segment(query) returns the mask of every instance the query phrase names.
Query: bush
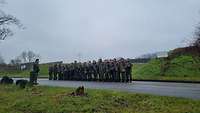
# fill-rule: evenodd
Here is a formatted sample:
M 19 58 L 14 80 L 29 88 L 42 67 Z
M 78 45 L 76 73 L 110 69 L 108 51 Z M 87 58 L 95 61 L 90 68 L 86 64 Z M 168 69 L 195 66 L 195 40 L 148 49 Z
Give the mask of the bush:
M 16 85 L 20 87 L 21 88 L 25 88 L 28 83 L 29 83 L 28 80 L 26 80 L 20 79 L 22 80 L 17 80 L 16 83 Z
M 2 80 L 1 78 L 0 84 L 13 84 L 14 80 L 10 78 L 7 76 L 3 76 Z

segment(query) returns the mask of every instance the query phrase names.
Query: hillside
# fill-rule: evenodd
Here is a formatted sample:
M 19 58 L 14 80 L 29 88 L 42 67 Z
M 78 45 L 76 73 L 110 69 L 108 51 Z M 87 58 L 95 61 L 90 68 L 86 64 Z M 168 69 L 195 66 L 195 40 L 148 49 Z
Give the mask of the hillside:
M 162 79 L 169 80 L 173 79 L 178 80 L 199 80 L 200 82 L 200 63 L 195 60 L 198 59 L 200 60 L 200 57 L 196 57 L 195 59 L 192 55 L 181 55 L 179 56 L 178 56 L 169 60 L 161 59 L 152 59 L 149 63 L 145 64 L 134 64 L 133 69 L 133 77 L 136 79 Z

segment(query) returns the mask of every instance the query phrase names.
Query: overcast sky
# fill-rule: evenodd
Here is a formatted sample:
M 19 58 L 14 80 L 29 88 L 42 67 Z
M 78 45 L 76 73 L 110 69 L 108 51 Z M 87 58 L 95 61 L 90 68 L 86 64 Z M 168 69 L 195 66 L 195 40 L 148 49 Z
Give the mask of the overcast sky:
M 170 50 L 174 48 L 184 46 L 184 42 L 190 38 L 193 34 L 196 26 L 200 21 L 200 0 L 7 0 L 7 4 L 0 7 L 7 13 L 16 16 L 23 23 L 26 28 L 25 30 L 15 30 L 15 35 L 0 43 L 0 52 L 7 62 L 25 50 L 31 50 L 40 54 L 42 62 L 55 61 L 64 60 L 62 61 L 69 62 L 76 59 L 80 56 L 82 60 L 91 60 L 101 58 L 128 57 L 132 58 L 147 53 Z

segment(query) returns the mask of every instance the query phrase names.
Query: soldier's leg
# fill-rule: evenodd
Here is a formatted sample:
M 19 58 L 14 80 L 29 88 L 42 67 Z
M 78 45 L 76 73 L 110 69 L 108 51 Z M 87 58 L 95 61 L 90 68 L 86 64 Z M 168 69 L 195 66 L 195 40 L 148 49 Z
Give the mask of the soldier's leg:
M 111 72 L 109 70 L 108 75 L 108 79 L 109 77 L 108 81 L 111 82 L 112 77 L 111 76 Z
M 120 72 L 118 72 L 119 76 L 119 82 L 122 82 L 122 75 L 121 77 L 122 73 Z
M 51 73 L 49 71 L 49 80 L 51 80 Z
M 97 81 L 97 74 L 98 73 L 94 72 L 94 81 Z
M 114 82 L 118 81 L 116 79 L 116 71 L 113 71 L 113 77 L 112 75 L 113 79 L 112 81 Z
M 67 71 L 65 76 L 67 81 L 68 79 L 69 81 L 69 71 Z
M 57 80 L 57 74 L 58 73 L 54 72 L 54 80 Z
M 70 81 L 72 77 L 71 76 L 71 72 L 70 70 L 68 74 L 70 74 L 68 76 Z
M 99 81 L 102 81 L 102 73 L 100 71 L 99 76 Z
M 91 81 L 92 77 L 91 76 L 91 72 L 89 72 L 88 75 L 88 81 Z
M 109 74 L 107 73 L 106 72 L 104 77 L 105 77 L 104 81 L 107 82 L 109 81 Z
M 112 70 L 111 77 L 111 81 L 114 82 L 115 80 L 114 70 L 113 72 Z
M 33 74 L 35 73 L 31 72 L 30 73 L 30 80 L 29 80 L 32 85 L 34 81 L 34 77 L 33 79 L 34 75 Z
M 61 80 L 61 73 L 59 71 L 58 76 L 58 80 Z
M 122 72 L 122 82 L 125 82 L 125 72 Z
M 34 79 L 34 83 L 37 84 L 38 73 L 35 73 Z
M 102 71 L 101 76 L 101 80 L 103 83 L 104 79 L 104 73 Z
M 86 73 L 84 73 L 83 76 L 83 81 L 86 81 L 87 79 Z
M 52 78 L 53 74 L 54 73 L 50 72 L 50 78 L 48 79 L 52 80 L 53 78 L 53 76 Z
M 125 77 L 126 80 L 124 81 L 129 82 L 129 74 L 126 70 Z
M 116 73 L 116 82 L 120 82 L 120 74 L 117 70 Z
M 132 82 L 133 78 L 132 80 L 132 75 L 131 70 L 129 70 L 129 74 L 130 80 L 129 82 Z

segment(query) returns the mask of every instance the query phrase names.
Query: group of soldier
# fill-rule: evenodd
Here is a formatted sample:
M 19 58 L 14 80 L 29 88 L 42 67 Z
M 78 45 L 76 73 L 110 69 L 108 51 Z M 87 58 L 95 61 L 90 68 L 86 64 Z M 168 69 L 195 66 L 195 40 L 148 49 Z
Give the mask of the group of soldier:
M 132 65 L 130 61 L 122 58 L 120 59 L 104 60 L 100 59 L 96 62 L 95 60 L 91 62 L 92 61 L 82 63 L 80 62 L 74 61 L 73 63 L 65 64 L 66 65 L 60 64 L 56 64 L 52 66 L 49 67 L 49 80 L 66 80 L 85 81 L 93 81 L 112 82 L 131 82 L 132 80 L 131 72 L 132 68 Z

